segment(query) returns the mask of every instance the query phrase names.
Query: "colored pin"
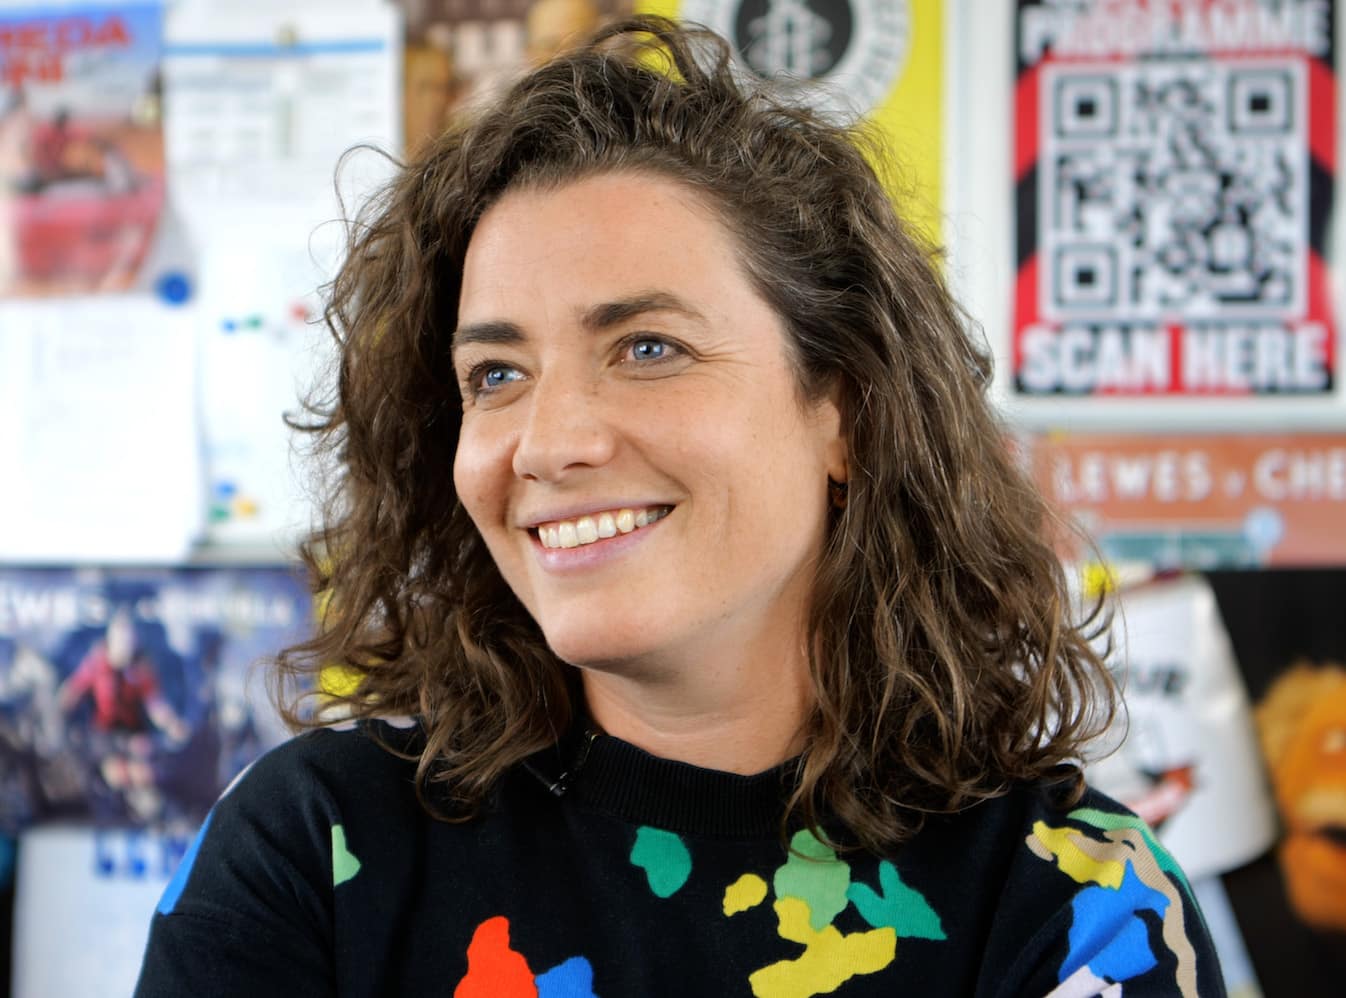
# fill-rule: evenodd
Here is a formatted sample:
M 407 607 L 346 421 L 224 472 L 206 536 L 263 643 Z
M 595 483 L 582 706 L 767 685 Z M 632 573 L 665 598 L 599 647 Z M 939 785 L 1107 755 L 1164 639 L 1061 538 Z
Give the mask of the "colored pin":
M 186 274 L 176 271 L 172 271 L 162 274 L 156 281 L 155 290 L 161 300 L 166 304 L 175 306 L 183 304 L 191 297 L 192 289 L 190 280 Z

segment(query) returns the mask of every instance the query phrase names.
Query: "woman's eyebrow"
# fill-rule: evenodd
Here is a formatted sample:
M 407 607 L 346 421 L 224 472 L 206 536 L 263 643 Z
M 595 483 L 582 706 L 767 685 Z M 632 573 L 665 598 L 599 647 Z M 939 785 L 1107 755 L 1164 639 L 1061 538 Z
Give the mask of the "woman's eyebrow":
M 610 328 L 647 313 L 657 311 L 677 313 L 694 320 L 705 322 L 705 317 L 699 310 L 675 295 L 662 291 L 645 291 L 610 302 L 598 304 L 585 310 L 580 320 L 586 328 L 595 331 Z
M 705 322 L 705 316 L 697 309 L 677 296 L 664 291 L 648 291 L 588 307 L 581 313 L 580 322 L 587 329 L 595 332 L 608 329 L 650 312 L 674 312 L 696 321 Z M 504 345 L 522 343 L 527 337 L 520 325 L 507 320 L 486 320 L 464 324 L 455 330 L 451 338 L 451 351 L 470 344 Z
M 450 350 L 454 351 L 469 344 L 480 344 L 495 345 L 519 343 L 526 339 L 522 329 L 515 323 L 505 320 L 488 320 L 462 325 L 455 329 L 451 337 Z

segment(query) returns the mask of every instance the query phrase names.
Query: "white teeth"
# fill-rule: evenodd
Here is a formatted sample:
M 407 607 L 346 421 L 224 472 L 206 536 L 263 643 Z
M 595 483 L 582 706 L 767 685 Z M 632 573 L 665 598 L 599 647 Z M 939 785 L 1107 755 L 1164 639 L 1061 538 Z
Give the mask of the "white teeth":
M 537 531 L 538 537 L 544 548 L 553 549 L 560 548 L 567 549 L 593 543 L 598 540 L 613 537 L 620 533 L 625 534 L 658 521 L 671 512 L 671 507 L 662 506 L 644 508 L 637 511 L 628 508 L 615 511 L 607 511 L 591 516 L 584 516 L 572 521 L 562 521 L 538 526 Z
M 563 548 L 573 548 L 579 545 L 578 533 L 574 522 L 565 521 L 558 525 L 558 536 L 559 546 Z

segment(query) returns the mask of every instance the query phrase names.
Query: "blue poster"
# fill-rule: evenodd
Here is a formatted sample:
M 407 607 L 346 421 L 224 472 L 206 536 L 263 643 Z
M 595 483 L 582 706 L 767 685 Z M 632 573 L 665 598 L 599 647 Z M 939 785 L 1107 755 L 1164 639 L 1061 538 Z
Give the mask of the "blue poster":
M 0 570 L 0 833 L 12 834 L 36 822 L 55 819 L 139 826 L 199 820 L 231 779 L 255 757 L 287 736 L 266 695 L 265 662 L 287 645 L 303 639 L 310 631 L 310 601 L 303 581 L 288 569 L 221 569 L 97 570 L 40 569 Z

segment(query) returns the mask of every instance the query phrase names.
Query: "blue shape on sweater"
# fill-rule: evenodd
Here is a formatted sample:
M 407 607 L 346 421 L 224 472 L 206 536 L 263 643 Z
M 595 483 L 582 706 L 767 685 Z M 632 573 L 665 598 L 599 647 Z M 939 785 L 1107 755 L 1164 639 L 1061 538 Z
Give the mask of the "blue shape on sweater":
M 202 826 L 183 857 L 173 877 L 166 887 L 156 909 L 161 914 L 168 915 L 172 913 L 185 887 L 202 842 L 209 828 L 213 814 L 213 809 L 206 817 Z
M 1112 940 L 1089 961 L 1090 970 L 1098 977 L 1117 982 L 1125 981 L 1145 973 L 1157 965 L 1157 960 L 1150 948 L 1147 927 L 1139 917 L 1132 917 Z
M 581 956 L 575 956 L 546 972 L 537 976 L 535 980 L 539 998 L 597 998 L 592 991 L 593 971 L 587 959 Z
M 1072 900 L 1073 921 L 1068 934 L 1069 952 L 1059 972 L 1059 980 L 1064 981 L 1086 964 L 1095 975 L 1118 983 L 1144 973 L 1157 965 L 1157 960 L 1150 948 L 1147 927 L 1137 912 L 1152 909 L 1162 918 L 1170 900 L 1159 892 L 1143 884 L 1128 860 L 1121 885 L 1116 889 L 1095 885 L 1081 890 Z

